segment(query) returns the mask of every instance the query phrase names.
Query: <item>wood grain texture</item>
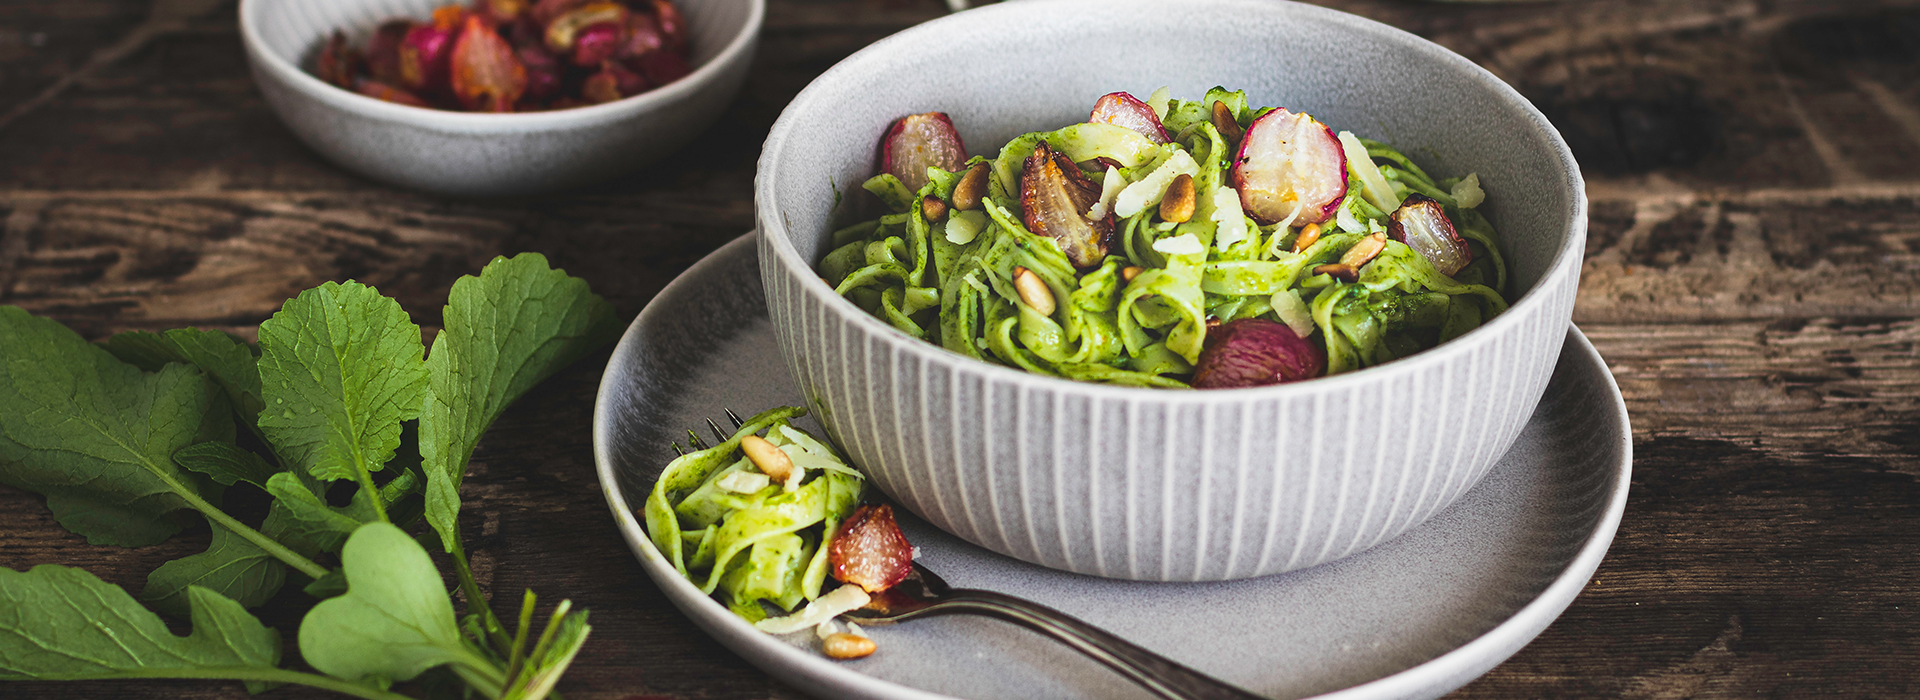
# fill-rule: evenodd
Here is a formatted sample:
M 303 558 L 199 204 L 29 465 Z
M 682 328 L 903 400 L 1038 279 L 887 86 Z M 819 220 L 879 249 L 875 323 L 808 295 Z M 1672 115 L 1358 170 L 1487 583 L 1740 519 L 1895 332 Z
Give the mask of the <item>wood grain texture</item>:
M 1513 659 L 1456 693 L 1455 698 L 1920 698 L 1920 373 L 1920 12 L 1920 1 L 1591 0 L 1577 3 L 1435 4 L 1389 0 L 1336 0 L 1327 4 L 1403 27 L 1452 48 L 1506 79 L 1551 117 L 1581 158 L 1594 207 L 1577 320 L 1607 359 L 1632 413 L 1637 457 L 1628 513 L 1606 563 L 1565 616 Z M 450 282 L 497 254 L 536 250 L 589 281 L 629 319 L 680 270 L 751 226 L 751 181 L 759 144 L 783 105 L 820 71 L 869 42 L 945 11 L 938 0 L 774 0 L 748 87 L 716 124 L 663 166 L 583 191 L 527 201 L 455 201 L 384 189 L 322 162 L 281 128 L 250 84 L 229 3 L 214 0 L 20 0 L 0 5 L 0 113 L 19 112 L 0 129 L 0 301 L 55 317 L 96 339 L 120 330 L 197 325 L 248 334 L 290 294 L 328 279 L 359 278 L 397 297 L 421 325 L 434 328 Z M 465 527 L 483 586 L 509 596 L 526 587 L 592 607 L 595 634 L 561 688 L 569 698 L 800 698 L 702 635 L 647 582 L 608 518 L 593 474 L 588 429 L 603 353 L 558 376 L 507 412 L 481 445 L 465 489 Z M 205 528 L 139 551 L 93 547 L 52 523 L 39 497 L 0 488 L 0 566 L 69 563 L 136 590 L 154 566 L 205 546 Z M 0 684 L 0 697 L 243 698 L 227 684 Z M 291 634 L 308 602 L 290 590 L 260 610 L 267 623 Z M 288 687 L 268 697 L 327 697 Z

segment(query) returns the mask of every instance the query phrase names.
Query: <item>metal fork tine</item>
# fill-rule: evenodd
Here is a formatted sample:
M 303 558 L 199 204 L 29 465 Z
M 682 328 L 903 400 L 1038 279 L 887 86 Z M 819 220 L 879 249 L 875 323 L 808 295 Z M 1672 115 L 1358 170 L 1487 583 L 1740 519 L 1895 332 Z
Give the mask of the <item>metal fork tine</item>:
M 736 430 L 744 425 L 744 420 L 738 415 L 730 409 L 723 409 L 728 419 Z
M 694 449 L 705 449 L 704 443 L 698 434 L 689 429 L 688 433 L 690 446 Z
M 683 456 L 686 454 L 685 450 L 676 442 L 671 443 L 671 447 L 678 455 Z
M 729 438 L 714 421 L 708 419 L 705 421 L 718 442 L 725 443 Z

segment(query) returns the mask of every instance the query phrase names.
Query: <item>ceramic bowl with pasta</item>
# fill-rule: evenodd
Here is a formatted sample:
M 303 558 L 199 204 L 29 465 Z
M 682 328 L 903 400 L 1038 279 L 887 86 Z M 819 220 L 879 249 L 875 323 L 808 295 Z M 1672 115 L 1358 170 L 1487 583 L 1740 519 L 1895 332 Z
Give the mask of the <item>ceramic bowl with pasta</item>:
M 755 186 L 762 282 L 781 351 L 817 419 L 872 484 L 929 522 L 992 550 L 1053 568 L 1137 580 L 1222 580 L 1300 569 L 1364 550 L 1422 523 L 1473 487 L 1513 444 L 1543 392 L 1569 323 L 1586 231 L 1586 203 L 1578 166 L 1550 123 L 1507 84 L 1447 49 L 1376 22 L 1323 8 L 1262 0 L 1203 0 L 1171 6 L 1146 0 L 1054 0 L 984 6 L 912 28 L 858 52 L 818 78 L 787 107 L 766 141 Z M 1250 348 L 1230 358 L 1208 357 L 1209 345 Z M 958 188 L 978 166 L 979 201 Z M 931 137 L 945 122 L 953 144 Z

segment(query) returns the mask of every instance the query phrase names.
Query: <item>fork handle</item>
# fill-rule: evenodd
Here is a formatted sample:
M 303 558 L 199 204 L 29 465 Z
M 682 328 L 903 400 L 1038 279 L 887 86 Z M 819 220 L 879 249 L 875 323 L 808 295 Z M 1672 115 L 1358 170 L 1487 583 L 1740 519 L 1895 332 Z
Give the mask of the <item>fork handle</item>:
M 1122 639 L 1099 628 L 1050 607 L 1008 595 L 983 590 L 955 589 L 943 596 L 943 600 L 920 610 L 900 616 L 900 620 L 949 614 L 975 614 L 1004 620 L 1050 636 L 1114 670 L 1158 696 L 1170 700 L 1262 700 L 1262 696 L 1253 694 Z

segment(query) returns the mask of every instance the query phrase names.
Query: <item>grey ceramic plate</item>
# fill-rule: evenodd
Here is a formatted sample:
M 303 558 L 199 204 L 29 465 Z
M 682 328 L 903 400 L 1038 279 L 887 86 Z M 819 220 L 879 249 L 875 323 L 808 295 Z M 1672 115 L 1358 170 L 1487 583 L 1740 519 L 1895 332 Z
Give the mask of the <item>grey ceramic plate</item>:
M 1621 396 L 1596 351 L 1577 330 L 1571 330 L 1544 399 L 1510 453 L 1461 501 L 1405 536 L 1346 559 L 1281 575 L 1221 583 L 1167 584 L 1110 580 L 1044 569 L 981 549 L 908 517 L 902 524 L 925 564 L 957 586 L 996 590 L 1052 605 L 1205 672 L 1274 698 L 1432 698 L 1457 688 L 1500 663 L 1545 629 L 1584 587 L 1612 540 L 1625 504 L 1631 458 L 1630 432 Z M 642 566 L 683 612 L 714 637 L 771 674 L 826 698 L 1144 698 L 1148 695 L 1068 649 L 1002 622 L 980 618 L 946 617 L 869 630 L 881 650 L 865 660 L 835 663 L 820 655 L 811 632 L 780 638 L 759 632 L 695 589 L 652 547 L 632 509 L 642 504 L 653 477 L 672 455 L 667 445 L 728 407 L 744 413 L 801 402 L 775 346 L 749 233 L 696 264 L 655 298 L 625 334 L 601 382 L 594 431 L 598 471 L 612 512 Z

